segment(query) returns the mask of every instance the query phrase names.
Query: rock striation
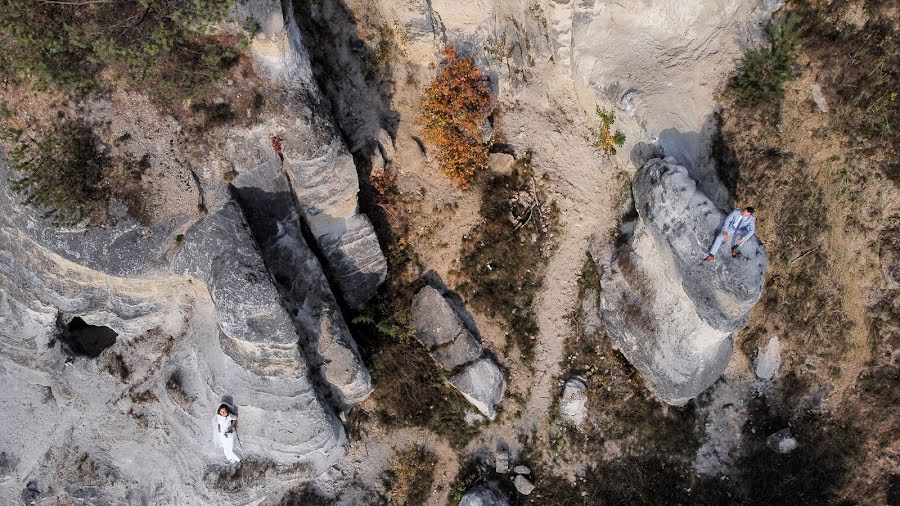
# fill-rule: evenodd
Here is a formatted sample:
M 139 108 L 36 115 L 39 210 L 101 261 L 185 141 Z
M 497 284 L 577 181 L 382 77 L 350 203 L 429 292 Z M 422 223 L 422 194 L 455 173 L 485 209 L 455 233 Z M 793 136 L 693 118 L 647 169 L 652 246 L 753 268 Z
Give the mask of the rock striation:
M 446 370 L 455 373 L 450 379 L 450 383 L 474 406 L 490 420 L 496 416 L 495 406 L 501 401 L 505 387 L 505 382 L 503 374 L 498 365 L 490 358 L 484 355 L 483 347 L 443 295 L 436 289 L 430 286 L 425 286 L 414 296 L 411 312 L 413 326 L 417 331 L 417 338 L 430 352 L 435 361 Z
M 638 218 L 623 225 L 621 244 L 611 253 L 595 252 L 595 259 L 601 267 L 601 313 L 609 336 L 625 356 L 640 372 L 659 398 L 673 405 L 682 405 L 713 383 L 726 368 L 731 353 L 731 334 L 745 326 L 750 310 L 759 299 L 767 266 L 766 253 L 756 236 L 742 246 L 740 256 L 721 255 L 712 263 L 703 262 L 705 253 L 726 216 L 700 190 L 685 168 L 671 158 L 650 160 L 635 174 L 632 190 Z

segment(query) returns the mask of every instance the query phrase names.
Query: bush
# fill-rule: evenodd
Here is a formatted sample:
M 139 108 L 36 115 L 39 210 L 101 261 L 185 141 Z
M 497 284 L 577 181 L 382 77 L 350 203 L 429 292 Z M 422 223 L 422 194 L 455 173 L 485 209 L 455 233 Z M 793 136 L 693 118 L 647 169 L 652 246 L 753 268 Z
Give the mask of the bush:
M 799 37 L 797 31 L 798 17 L 790 13 L 779 22 L 770 24 L 766 31 L 767 47 L 747 50 L 741 61 L 741 69 L 732 79 L 729 85 L 742 104 L 750 107 L 769 102 L 780 102 L 784 95 L 783 84 L 795 77 L 792 68 L 795 62 L 799 45 Z
M 43 216 L 56 226 L 74 225 L 99 213 L 107 200 L 107 193 L 101 185 L 104 172 L 110 164 L 109 158 L 101 151 L 97 138 L 86 125 L 79 123 L 66 123 L 52 127 L 37 138 L 12 128 L 5 130 L 4 137 L 15 142 L 8 158 L 18 177 L 10 177 L 9 185 L 12 190 L 25 196 L 24 203 L 44 210 Z
M 0 37 L 4 50 L 0 55 L 0 72 L 30 83 L 38 90 L 52 88 L 68 92 L 83 93 L 97 89 L 105 78 L 121 79 L 135 89 L 146 90 L 151 96 L 175 103 L 180 99 L 194 96 L 220 77 L 223 69 L 236 59 L 235 44 L 207 33 L 207 28 L 223 19 L 234 0 L 120 0 L 113 2 L 23 2 L 19 0 L 0 0 Z
M 475 65 L 472 58 L 460 58 L 453 46 L 447 45 L 443 51 L 444 62 L 435 79 L 425 90 L 422 121 L 425 140 L 437 146 L 437 157 L 442 172 L 459 186 L 465 188 L 469 187 L 476 172 L 486 166 L 488 155 L 488 146 L 481 141 L 482 129 L 490 113 L 491 105 L 491 94 L 488 79 Z
M 617 130 L 613 133 L 612 126 L 615 121 L 615 113 L 597 106 L 596 112 L 600 121 L 599 129 L 595 143 L 595 147 L 610 155 L 616 154 L 616 148 L 623 146 L 626 139 L 624 132 Z

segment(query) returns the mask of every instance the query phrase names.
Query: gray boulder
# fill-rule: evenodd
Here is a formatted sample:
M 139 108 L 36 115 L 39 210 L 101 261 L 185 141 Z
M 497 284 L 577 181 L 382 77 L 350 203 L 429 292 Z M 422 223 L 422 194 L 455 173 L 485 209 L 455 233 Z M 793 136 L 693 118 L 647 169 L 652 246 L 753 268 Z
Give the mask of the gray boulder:
M 766 380 L 772 380 L 777 373 L 781 365 L 781 345 L 778 337 L 773 335 L 769 339 L 764 347 L 760 347 L 757 352 L 754 363 L 754 372 L 759 379 Z
M 468 332 L 460 318 L 441 293 L 431 286 L 424 286 L 414 297 L 411 311 L 412 325 L 417 331 L 417 339 L 430 350 L 434 348 L 451 342 L 459 336 Z
M 632 187 L 638 218 L 622 227 L 623 244 L 611 252 L 594 251 L 595 260 L 603 266 L 601 280 L 601 313 L 609 336 L 629 361 L 640 371 L 650 387 L 661 400 L 674 405 L 684 404 L 715 382 L 727 366 L 731 352 L 731 333 L 745 326 L 750 310 L 760 297 L 767 260 L 764 250 L 756 237 L 744 244 L 737 259 L 723 253 L 712 263 L 702 261 L 725 216 L 698 188 L 686 169 L 668 158 L 650 160 L 636 173 Z
M 459 506 L 509 506 L 508 500 L 499 489 L 495 483 L 489 482 L 477 486 L 467 491 L 459 502 Z
M 498 365 L 488 358 L 482 358 L 465 366 L 462 371 L 450 378 L 450 384 L 456 388 L 465 398 L 483 414 L 491 420 L 495 418 L 497 413 L 495 407 L 502 398 L 505 387 L 505 382 L 503 374 Z

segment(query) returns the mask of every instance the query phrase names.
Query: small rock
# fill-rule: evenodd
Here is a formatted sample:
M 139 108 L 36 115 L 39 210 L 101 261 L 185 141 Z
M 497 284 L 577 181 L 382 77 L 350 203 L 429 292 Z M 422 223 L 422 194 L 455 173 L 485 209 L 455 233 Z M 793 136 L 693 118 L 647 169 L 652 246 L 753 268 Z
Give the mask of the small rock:
M 587 412 L 586 405 L 587 401 L 586 386 L 582 379 L 577 377 L 573 377 L 566 382 L 563 389 L 563 396 L 560 405 L 560 413 L 566 420 L 577 426 L 583 423 Z
M 766 443 L 769 448 L 778 453 L 784 455 L 790 453 L 800 446 L 799 444 L 792 434 L 789 428 L 786 428 L 774 433 L 767 438 Z
M 780 352 L 781 349 L 778 337 L 773 335 L 768 341 L 765 347 L 760 347 L 755 358 L 755 373 L 758 378 L 767 381 L 772 380 L 780 367 L 781 363 Z
M 521 475 L 529 475 L 530 473 L 530 468 L 524 465 L 518 465 L 513 468 L 514 473 Z
M 815 103 L 817 107 L 820 111 L 825 113 L 829 112 L 829 108 L 825 96 L 821 87 L 819 84 L 813 84 L 811 91 L 812 98 Z
M 462 333 L 467 331 L 464 327 L 462 321 L 440 292 L 430 286 L 425 286 L 414 296 L 411 312 L 413 326 L 417 329 L 417 339 L 429 349 L 449 343 Z
M 488 160 L 488 165 L 491 171 L 497 174 L 504 175 L 511 175 L 515 164 L 515 158 L 511 155 L 504 153 L 490 153 Z
M 495 471 L 500 474 L 506 474 L 509 469 L 509 452 L 505 450 L 498 450 L 495 456 Z
M 513 481 L 515 487 L 518 492 L 523 495 L 529 495 L 533 491 L 535 487 L 528 479 L 521 475 L 517 475 Z

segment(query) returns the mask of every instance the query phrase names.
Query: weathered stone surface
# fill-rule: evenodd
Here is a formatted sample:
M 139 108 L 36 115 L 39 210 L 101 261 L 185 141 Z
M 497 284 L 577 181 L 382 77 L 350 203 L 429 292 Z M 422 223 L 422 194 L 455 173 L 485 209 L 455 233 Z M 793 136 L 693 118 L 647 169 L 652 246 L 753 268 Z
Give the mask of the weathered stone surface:
M 466 366 L 457 374 L 450 379 L 450 383 L 472 404 L 483 414 L 490 419 L 496 418 L 496 413 L 495 405 L 502 399 L 505 387 L 505 379 L 498 365 L 488 358 L 482 358 Z
M 302 232 L 297 209 L 287 180 L 279 167 L 272 163 L 265 163 L 240 173 L 233 183 L 237 199 L 247 217 L 248 224 L 261 251 L 266 267 L 270 273 L 298 332 L 308 362 L 320 369 L 324 380 L 333 387 L 337 405 L 346 408 L 365 399 L 372 390 L 372 381 L 329 285 L 321 264 L 307 244 Z
M 522 465 L 518 465 L 514 467 L 513 472 L 517 474 L 528 475 L 530 474 L 530 469 L 528 466 Z
M 433 358 L 446 370 L 451 371 L 457 367 L 463 365 L 479 358 L 483 351 L 481 343 L 468 332 L 462 333 L 449 343 L 443 346 L 436 348 L 432 353 Z
M 511 175 L 515 164 L 515 159 L 512 155 L 504 153 L 490 153 L 488 160 L 488 166 L 492 172 L 502 175 Z
M 495 483 L 491 482 L 479 485 L 467 491 L 459 502 L 459 506 L 509 506 L 509 502 Z
M 624 244 L 613 252 L 595 252 L 595 260 L 603 266 L 601 284 L 601 311 L 608 334 L 629 361 L 637 368 L 659 398 L 671 404 L 680 405 L 699 394 L 720 376 L 729 361 L 731 350 L 730 333 L 744 326 L 751 308 L 759 299 L 767 263 L 764 250 L 756 237 L 745 243 L 740 256 L 721 255 L 715 262 L 707 263 L 702 260 L 725 216 L 697 187 L 685 168 L 668 158 L 650 160 L 634 175 L 633 192 L 639 219 L 623 226 Z
M 587 414 L 587 399 L 586 386 L 582 379 L 577 377 L 573 377 L 565 382 L 563 389 L 562 399 L 560 403 L 560 413 L 564 419 L 577 426 L 582 424 Z
M 514 478 L 513 483 L 516 489 L 520 494 L 525 495 L 530 495 L 533 491 L 535 487 L 526 477 L 520 474 Z
M 431 286 L 424 286 L 414 297 L 411 312 L 412 324 L 417 330 L 417 338 L 425 346 L 430 349 L 449 343 L 458 336 L 468 332 L 460 318 L 441 293 Z
M 785 428 L 774 433 L 769 436 L 766 441 L 767 446 L 774 451 L 780 454 L 788 454 L 798 448 L 799 444 L 792 434 L 789 428 Z
M 281 166 L 290 179 L 292 191 L 296 197 L 301 213 L 338 284 L 344 301 L 353 308 L 358 309 L 373 296 L 387 275 L 387 265 L 372 224 L 366 216 L 359 213 L 357 198 L 359 183 L 353 158 L 336 129 L 327 102 L 313 78 L 309 60 L 290 8 L 282 10 L 280 3 L 270 0 L 258 0 L 259 5 L 250 10 L 264 29 L 253 43 L 254 55 L 275 81 L 281 84 L 283 96 L 276 101 L 284 108 L 279 114 L 270 115 L 265 124 L 245 129 L 234 136 L 234 144 L 225 146 L 228 159 L 238 173 L 264 163 L 275 163 Z M 276 153 L 272 139 L 277 139 L 280 153 Z
M 759 379 L 766 380 L 772 380 L 777 373 L 781 365 L 781 355 L 780 357 L 781 346 L 778 337 L 773 335 L 768 340 L 764 347 L 760 347 L 755 358 L 754 372 Z

